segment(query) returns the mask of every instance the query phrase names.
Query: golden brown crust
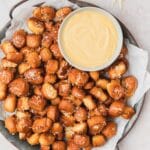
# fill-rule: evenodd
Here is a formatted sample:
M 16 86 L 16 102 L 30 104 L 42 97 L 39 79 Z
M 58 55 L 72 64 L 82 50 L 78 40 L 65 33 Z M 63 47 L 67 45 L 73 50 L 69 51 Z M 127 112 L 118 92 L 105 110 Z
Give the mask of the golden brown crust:
M 68 78 L 68 79 L 72 84 L 73 85 L 81 86 L 81 87 L 85 85 L 88 81 L 89 77 L 87 73 L 76 69 L 72 69 L 69 71 Z
M 66 150 L 66 146 L 65 142 L 61 141 L 55 141 L 52 145 L 52 149 L 55 150 Z
M 25 46 L 26 42 L 26 32 L 24 30 L 21 29 L 17 31 L 13 34 L 12 40 L 13 44 L 16 48 L 23 48 L 21 47 Z
M 35 95 L 31 97 L 28 102 L 29 103 L 29 107 L 34 110 L 37 111 L 41 111 L 45 108 L 46 104 L 46 100 L 41 96 L 37 96 Z
M 42 74 L 42 70 L 40 69 L 31 69 L 27 70 L 24 74 L 25 79 L 30 83 L 33 84 L 42 84 L 44 79 L 43 80 L 43 76 L 40 74 Z
M 81 148 L 83 148 L 89 146 L 90 142 L 89 137 L 85 135 L 81 135 L 75 134 L 74 138 L 73 139 L 75 144 L 76 144 Z
M 1 69 L 0 72 L 0 81 L 6 84 L 8 84 L 13 80 L 14 76 L 14 74 L 11 70 L 7 69 Z
M 124 104 L 123 100 L 116 100 L 118 101 L 114 101 L 110 106 L 108 111 L 109 115 L 113 117 L 117 117 L 121 115 L 122 115 L 123 112 L 125 107 L 125 102 Z
M 27 82 L 22 78 L 18 78 L 14 80 L 9 84 L 9 89 L 10 93 L 11 93 L 17 96 L 26 96 L 28 94 L 29 90 L 29 86 Z
M 48 129 L 49 131 L 52 126 L 52 121 L 50 119 L 46 118 L 42 118 L 40 119 L 36 119 L 33 123 L 33 124 L 32 128 L 33 132 L 38 133 L 43 133 L 48 131 Z
M 10 112 L 11 112 L 11 113 L 15 111 L 17 102 L 17 99 L 15 95 L 8 95 L 4 101 L 4 106 L 3 106 L 5 111 Z
M 92 144 L 94 147 L 98 147 L 103 145 L 107 142 L 106 141 L 103 135 L 96 135 L 92 137 Z
M 46 65 L 46 73 L 49 74 L 55 74 L 57 71 L 59 66 L 57 65 L 59 65 L 58 61 L 54 59 L 50 59 L 50 61 L 49 59 Z
M 114 122 L 108 122 L 107 126 L 102 130 L 102 134 L 107 138 L 109 139 L 110 138 L 114 136 L 115 134 L 116 136 L 117 130 L 117 124 Z
M 39 47 L 41 43 L 40 44 L 41 40 L 41 36 L 40 35 L 32 34 L 28 34 L 26 38 L 27 46 L 31 48 L 35 48 Z
M 28 19 L 27 22 L 28 28 L 35 34 L 42 34 L 44 32 L 45 28 L 44 27 L 44 23 L 38 20 L 37 18 L 32 17 Z
M 56 15 L 56 20 L 59 21 L 63 20 L 72 10 L 70 7 L 62 7 L 64 8 L 59 8 L 61 9 L 57 10 Z
M 14 134 L 17 133 L 16 122 L 16 117 L 14 116 L 10 116 L 11 117 L 7 117 L 5 120 L 5 128 L 7 128 L 10 134 Z
M 132 117 L 135 113 L 135 111 L 133 107 L 129 106 L 125 106 L 122 116 L 124 119 L 131 119 Z
M 51 7 L 47 6 L 42 6 L 44 7 L 36 7 L 38 8 L 34 9 L 33 14 L 33 16 L 40 20 L 44 21 L 48 21 L 54 19 L 55 15 L 55 9 Z
M 125 94 L 127 97 L 131 97 L 135 92 L 136 88 L 137 90 L 138 83 L 137 79 L 133 76 L 130 76 L 123 78 L 122 83 L 122 85 L 125 89 Z

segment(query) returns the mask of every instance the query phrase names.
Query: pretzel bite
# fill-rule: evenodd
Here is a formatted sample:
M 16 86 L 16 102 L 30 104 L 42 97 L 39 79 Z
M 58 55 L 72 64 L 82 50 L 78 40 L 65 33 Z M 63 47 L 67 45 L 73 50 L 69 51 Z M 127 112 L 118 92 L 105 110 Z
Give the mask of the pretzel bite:
M 45 23 L 45 27 L 47 31 L 51 32 L 54 26 L 54 22 L 52 21 L 46 21 Z
M 5 128 L 9 131 L 10 135 L 11 133 L 12 135 L 17 133 L 16 122 L 16 117 L 14 115 L 7 117 L 5 120 Z
M 2 58 L 4 59 L 1 59 L 1 67 L 4 68 L 16 68 L 17 66 L 17 64 L 6 59 L 7 58 Z
M 87 82 L 84 87 L 85 90 L 89 90 L 93 88 L 94 84 L 94 82 L 92 80 L 91 82 Z
M 41 62 L 40 58 L 37 52 L 31 52 L 26 55 L 26 59 L 27 63 L 32 67 L 30 68 L 36 68 L 40 66 Z
M 12 71 L 8 69 L 1 69 L 0 72 L 0 81 L 6 84 L 8 84 L 13 80 L 14 76 L 14 75 Z
M 74 110 L 74 105 L 69 101 L 64 99 L 60 101 L 62 102 L 59 103 L 59 110 L 63 113 L 72 114 Z
M 55 137 L 52 135 L 48 133 L 42 133 L 40 136 L 39 141 L 40 145 L 43 145 L 48 146 L 54 143 Z
M 64 98 L 70 101 L 76 106 L 77 106 L 77 107 L 81 105 L 83 101 L 82 100 L 82 99 L 75 98 L 73 95 L 68 95 L 70 96 L 67 96 Z
M 49 74 L 55 74 L 57 72 L 59 65 L 58 61 L 54 59 L 50 59 L 50 61 L 49 59 L 46 65 L 46 73 Z
M 76 69 L 71 69 L 69 72 L 68 76 L 68 80 L 73 84 L 71 85 L 76 85 L 80 87 L 84 86 L 88 81 L 89 77 L 87 73 Z
M 106 101 L 108 97 L 106 93 L 100 88 L 97 87 L 93 87 L 90 91 L 91 94 L 100 101 L 102 101 L 102 102 Z
M 60 9 L 56 11 L 56 16 L 55 17 L 56 21 L 61 21 L 73 10 L 69 7 L 62 7 L 64 8 L 60 8 Z
M 17 51 L 15 47 L 13 46 L 12 42 L 8 41 L 3 41 L 1 44 L 1 48 L 5 55 L 6 55 L 12 52 L 16 52 Z
M 14 112 L 16 108 L 16 106 L 17 100 L 15 95 L 8 95 L 5 100 L 4 102 L 4 106 L 3 106 L 5 111 L 10 112 Z
M 44 82 L 51 83 L 49 84 L 54 84 L 56 82 L 57 78 L 58 77 L 54 74 L 46 74 L 46 76 L 44 78 Z
M 44 83 L 42 86 L 42 89 L 41 89 L 43 96 L 47 99 L 52 100 L 50 99 L 55 99 L 57 96 L 57 91 L 52 85 L 48 83 Z
M 21 97 L 18 99 L 17 106 L 17 110 L 22 111 L 30 110 L 29 109 L 29 98 L 27 97 Z
M 123 44 L 123 48 L 122 46 L 121 52 L 119 56 L 119 58 L 122 58 L 120 59 L 125 58 L 126 54 L 127 56 L 128 50 L 124 42 Z
M 74 86 L 72 90 L 72 95 L 75 97 L 79 99 L 83 99 L 85 96 L 85 94 L 83 90 L 75 86 Z
M 108 108 L 103 104 L 100 104 L 98 107 L 98 109 L 101 115 L 103 116 L 107 116 L 108 112 Z
M 108 139 L 111 138 L 116 135 L 117 131 L 117 124 L 114 122 L 108 122 L 107 126 L 102 130 L 102 134 Z
M 124 90 L 125 89 L 121 86 L 119 81 L 117 80 L 113 80 L 108 84 L 107 85 L 107 91 L 112 98 L 116 100 L 123 98 L 125 93 Z
M 19 74 L 23 74 L 28 70 L 30 69 L 30 65 L 28 63 L 24 62 L 23 62 L 18 66 L 18 70 Z
M 124 108 L 125 110 L 125 105 L 123 101 L 121 100 L 116 100 L 118 101 L 114 101 L 110 106 L 108 111 L 109 115 L 113 117 L 117 117 L 123 114 Z
M 57 106 L 54 106 L 52 105 L 48 107 L 47 110 L 47 117 L 53 121 L 55 122 L 58 118 L 59 114 L 59 110 L 58 110 Z
M 90 145 L 84 148 L 84 150 L 91 150 L 92 149 L 92 145 L 90 143 Z
M 70 82 L 69 84 L 67 80 L 62 80 L 59 84 L 59 89 L 58 87 L 59 92 L 59 95 L 62 96 L 68 96 L 69 95 L 71 91 L 71 87 Z
M 127 61 L 128 60 L 125 59 L 117 61 L 114 65 L 112 65 L 108 71 L 108 74 L 109 78 L 114 79 L 121 78 L 122 75 L 126 73 L 127 69 Z
M 28 47 L 32 48 L 36 48 L 40 46 L 41 42 L 41 36 L 40 35 L 32 34 L 28 34 L 26 37 L 26 43 Z
M 40 85 L 36 85 L 32 88 L 34 88 L 33 91 L 35 95 L 42 96 L 42 91 L 41 90 L 42 86 Z
M 32 134 L 29 138 L 28 136 L 27 141 L 30 145 L 38 145 L 39 144 L 39 140 L 40 136 L 38 133 L 36 133 Z
M 67 150 L 80 150 L 79 146 L 77 144 L 76 145 L 72 139 L 68 141 L 67 144 Z
M 93 71 L 89 73 L 91 78 L 95 81 L 97 81 L 99 78 L 100 73 L 97 71 Z
M 80 147 L 81 148 L 82 148 L 86 147 L 90 145 L 90 141 L 89 136 L 85 135 L 83 135 L 75 134 L 73 138 L 74 143 Z
M 68 63 L 64 60 L 63 59 L 60 63 L 59 68 L 57 72 L 57 75 L 59 79 L 66 79 L 68 75 L 68 72 L 69 68 L 70 68 Z
M 52 55 L 49 49 L 47 48 L 42 48 L 40 52 L 40 56 L 42 61 L 45 62 L 46 62 L 53 57 L 52 56 Z
M 19 97 L 22 96 L 26 96 L 28 94 L 29 90 L 29 86 L 27 82 L 22 78 L 18 78 L 14 80 L 9 84 L 9 89 L 10 93 L 11 93 Z
M 75 123 L 73 127 L 72 126 L 72 131 L 75 133 L 79 134 L 83 134 L 87 132 L 87 123 L 83 122 L 79 123 Z
M 16 123 L 17 131 L 20 132 L 26 133 L 30 131 L 32 126 L 32 122 L 31 118 L 27 117 L 22 117 L 24 118 L 17 119 L 17 125 Z
M 109 96 L 108 99 L 103 103 L 107 106 L 111 106 L 109 105 L 115 101 L 115 100 Z
M 57 140 L 63 140 L 64 138 L 63 126 L 59 123 L 57 122 L 53 124 L 52 129 L 53 130 L 51 130 L 53 135 L 55 136 Z
M 27 118 L 31 118 L 31 113 L 27 112 L 20 111 L 16 111 L 16 115 L 17 119 Z
M 26 133 L 21 132 L 17 134 L 19 134 L 19 139 L 21 140 L 25 140 L 31 136 L 32 134 L 32 132 L 30 131 Z
M 50 150 L 50 146 L 41 145 L 40 148 L 40 150 Z
M 54 57 L 57 59 L 62 58 L 62 56 L 60 50 L 58 46 L 58 44 L 53 44 L 52 46 L 51 44 L 50 50 L 51 48 L 51 52 L 52 52 Z
M 94 116 L 90 118 L 87 120 L 87 121 L 89 128 L 91 134 L 94 135 L 99 134 L 106 125 L 106 119 L 102 116 Z
M 7 94 L 6 91 L 7 93 L 7 85 L 4 83 L 0 81 L 0 101 L 4 100 L 6 98 Z
M 66 146 L 65 142 L 61 141 L 55 141 L 52 145 L 52 150 L 66 150 Z
M 26 46 L 22 48 L 21 47 L 20 51 L 25 57 L 28 53 L 36 51 L 34 49 L 27 46 Z
M 51 99 L 51 104 L 56 106 L 57 105 L 59 104 L 61 100 L 60 97 L 55 97 L 57 98 Z
M 53 125 L 51 131 L 52 129 L 52 134 L 55 135 L 57 135 L 63 132 L 63 127 L 59 122 L 55 122 Z
M 50 48 L 51 44 L 52 46 L 53 38 L 50 32 L 44 32 L 42 38 L 42 42 L 41 43 L 42 47 L 46 48 Z
M 30 108 L 36 111 L 41 111 L 45 108 L 46 104 L 46 101 L 43 97 L 34 95 L 35 96 L 32 96 L 29 100 L 29 104 Z
M 25 46 L 26 42 L 26 32 L 22 29 L 18 30 L 13 34 L 12 40 L 13 44 L 15 47 L 20 49 L 21 48 L 24 46 Z
M 132 117 L 135 113 L 135 111 L 133 107 L 129 106 L 125 106 L 122 116 L 124 119 L 131 119 Z
M 66 127 L 73 126 L 75 122 L 75 118 L 73 116 L 69 115 L 62 115 L 60 119 L 61 119 L 62 124 Z
M 92 137 L 92 144 L 94 147 L 98 147 L 103 145 L 107 142 L 106 141 L 103 135 L 96 135 Z
M 10 61 L 18 64 L 22 62 L 23 58 L 23 54 L 20 52 L 11 52 L 6 55 L 7 60 L 9 60 Z
M 55 9 L 51 7 L 47 6 L 41 6 L 43 7 L 38 7 L 33 10 L 33 16 L 42 21 L 46 21 L 53 20 L 55 16 Z
M 53 43 L 58 43 L 58 33 L 61 23 L 62 22 L 55 22 L 55 23 L 52 27 L 51 32 L 50 30 L 51 33 L 52 38 L 53 36 Z
M 94 116 L 102 116 L 102 115 L 98 108 L 96 108 L 94 109 L 89 111 L 88 114 L 88 118 L 90 118 Z
M 96 86 L 101 88 L 105 90 L 107 89 L 107 86 L 109 82 L 107 79 L 98 79 L 96 83 Z
M 27 22 L 28 27 L 30 31 L 31 31 L 35 34 L 42 34 L 44 32 L 45 28 L 44 27 L 44 23 L 37 19 L 37 18 L 32 17 L 28 19 Z
M 85 108 L 81 107 L 77 108 L 74 114 L 75 120 L 78 122 L 82 122 L 87 120 L 87 110 Z
M 133 76 L 129 76 L 124 78 L 123 77 L 122 84 L 125 89 L 125 95 L 128 97 L 132 96 L 135 92 L 137 88 L 138 84 L 138 83 L 137 79 Z
M 36 119 L 33 123 L 32 128 L 33 132 L 38 133 L 43 133 L 49 131 L 52 126 L 52 121 L 48 118 L 39 118 L 41 119 Z
M 96 104 L 92 97 L 89 95 L 87 96 L 84 98 L 83 97 L 83 102 L 86 107 L 90 110 L 94 109 L 95 107 L 96 109 Z
M 69 127 L 65 126 L 64 130 L 65 128 L 65 134 L 64 138 L 68 141 L 72 140 L 72 139 L 74 135 L 75 134 L 72 130 L 73 127 L 71 126 L 67 126 Z
M 42 70 L 40 69 L 30 69 L 28 70 L 24 73 L 25 80 L 26 79 L 29 83 L 34 84 L 42 84 L 44 79 L 43 78 L 42 74 L 41 76 Z

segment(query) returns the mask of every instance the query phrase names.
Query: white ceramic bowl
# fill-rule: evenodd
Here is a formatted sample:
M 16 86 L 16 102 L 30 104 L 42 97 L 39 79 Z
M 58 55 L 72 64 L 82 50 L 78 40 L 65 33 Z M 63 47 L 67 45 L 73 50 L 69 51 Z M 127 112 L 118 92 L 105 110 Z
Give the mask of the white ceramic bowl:
M 117 58 L 119 55 L 120 54 L 123 42 L 123 33 L 120 25 L 116 18 L 106 11 L 102 9 L 95 7 L 82 7 L 84 8 L 80 8 L 72 12 L 65 18 L 60 27 L 58 35 L 58 43 L 61 53 L 68 63 L 74 67 L 84 71 L 93 71 L 102 70 L 107 67 L 111 65 Z M 61 38 L 60 39 L 61 35 L 61 34 L 65 24 L 67 23 L 68 19 L 74 15 L 75 14 L 81 11 L 87 10 L 91 9 L 89 10 L 93 9 L 91 10 L 100 11 L 98 12 L 102 13 L 108 17 L 113 23 L 114 24 L 118 34 L 118 41 L 117 46 L 115 50 L 115 52 L 111 59 L 106 63 L 103 65 L 101 65 L 97 67 L 90 67 L 92 68 L 80 66 L 74 63 L 65 52 L 63 48 Z

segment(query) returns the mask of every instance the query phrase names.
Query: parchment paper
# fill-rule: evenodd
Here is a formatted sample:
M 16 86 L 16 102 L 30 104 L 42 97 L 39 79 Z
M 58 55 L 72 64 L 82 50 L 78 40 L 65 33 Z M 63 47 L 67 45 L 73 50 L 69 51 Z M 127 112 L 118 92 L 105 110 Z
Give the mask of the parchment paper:
M 137 78 L 138 82 L 138 87 L 134 95 L 128 101 L 128 103 L 132 106 L 134 106 L 143 96 L 145 92 L 147 92 L 150 87 L 150 75 L 147 70 L 148 59 L 148 55 L 147 51 L 141 49 L 131 44 L 127 41 L 127 46 L 129 51 L 127 56 L 129 61 L 129 70 L 127 74 L 133 75 Z M 8 30 L 6 34 L 6 39 L 10 39 L 13 33 L 16 29 L 22 28 L 27 30 L 26 21 L 25 21 L 32 13 L 33 5 L 44 1 L 41 0 L 33 0 L 19 7 L 14 14 L 14 19 L 12 20 L 12 24 L 10 28 Z M 116 145 L 118 141 L 122 136 L 124 132 L 126 126 L 128 122 L 128 120 L 125 120 L 121 118 L 118 118 L 115 120 L 118 125 L 118 128 L 117 135 L 115 136 L 111 139 L 103 146 L 100 148 L 95 148 L 92 150 L 99 150 L 97 149 L 104 150 L 115 150 Z M 70 6 L 74 9 L 76 9 L 79 7 L 78 6 L 66 0 L 46 0 L 46 1 L 45 5 L 49 5 L 55 7 L 55 8 L 59 8 L 65 6 Z M 0 119 L 3 120 L 5 115 L 5 114 L 2 109 L 2 103 L 0 106 Z M 2 55 L 0 52 L 0 57 L 2 57 Z

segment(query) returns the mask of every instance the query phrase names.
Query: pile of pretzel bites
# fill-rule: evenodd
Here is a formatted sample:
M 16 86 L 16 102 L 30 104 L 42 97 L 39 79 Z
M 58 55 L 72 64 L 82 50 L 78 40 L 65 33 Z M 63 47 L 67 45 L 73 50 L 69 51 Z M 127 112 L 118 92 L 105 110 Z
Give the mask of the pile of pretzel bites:
M 87 72 L 76 69 L 69 65 L 63 57 L 60 52 L 57 41 L 59 28 L 64 18 L 73 10 L 68 7 L 64 7 L 57 10 L 48 6 L 34 8 L 32 17 L 27 20 L 27 25 L 31 33 L 27 33 L 24 29 L 19 29 L 13 33 L 12 39 L 6 40 L 1 43 L 1 49 L 6 56 L 1 60 L 0 77 L 0 99 L 3 103 L 4 111 L 11 113 L 5 120 L 5 126 L 8 130 L 10 134 L 18 134 L 20 140 L 26 140 L 31 145 L 40 145 L 40 150 L 78 150 L 82 149 L 87 150 L 104 145 L 109 139 L 116 135 L 117 131 L 117 125 L 113 119 L 117 117 L 122 117 L 122 119 L 130 119 L 135 113 L 134 109 L 128 105 L 128 100 L 134 93 L 137 87 L 137 79 L 133 76 L 126 76 L 124 75 L 128 69 L 129 65 L 126 58 L 127 50 L 125 43 L 118 58 L 110 67 L 100 71 Z

